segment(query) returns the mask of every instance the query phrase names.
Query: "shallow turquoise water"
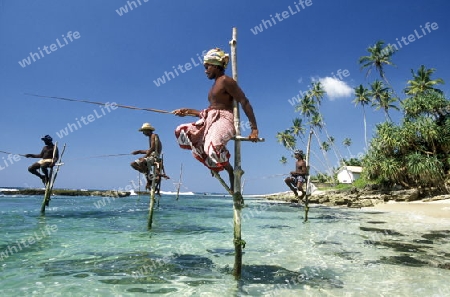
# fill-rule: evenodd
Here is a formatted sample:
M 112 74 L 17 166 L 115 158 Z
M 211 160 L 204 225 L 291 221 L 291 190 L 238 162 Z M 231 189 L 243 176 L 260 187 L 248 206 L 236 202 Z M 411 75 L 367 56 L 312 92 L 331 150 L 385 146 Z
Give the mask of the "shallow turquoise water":
M 247 197 L 242 219 L 242 236 L 246 243 L 243 258 L 242 280 L 236 282 L 231 274 L 234 258 L 231 197 L 213 196 L 181 196 L 177 202 L 174 196 L 161 196 L 159 207 L 155 209 L 152 230 L 147 230 L 148 200 L 146 196 L 104 200 L 100 197 L 54 197 L 44 217 L 39 214 L 42 197 L 0 197 L 0 296 L 422 296 L 450 296 L 450 269 L 441 268 L 443 263 L 450 264 L 450 219 L 438 219 L 423 221 L 424 217 L 419 213 L 409 215 L 369 211 L 311 206 L 308 223 L 303 223 L 303 208 Z

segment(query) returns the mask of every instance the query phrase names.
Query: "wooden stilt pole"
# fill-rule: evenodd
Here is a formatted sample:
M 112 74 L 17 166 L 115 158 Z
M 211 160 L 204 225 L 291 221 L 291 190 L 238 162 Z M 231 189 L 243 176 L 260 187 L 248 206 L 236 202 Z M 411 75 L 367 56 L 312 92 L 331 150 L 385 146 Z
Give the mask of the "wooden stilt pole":
M 156 179 L 156 163 L 154 163 L 151 168 L 150 172 L 152 172 L 152 181 L 150 193 L 150 201 L 149 210 L 148 225 L 148 229 L 150 230 L 152 226 L 153 213 L 155 201 L 155 197 Z
M 49 178 L 45 186 L 45 192 L 43 201 L 41 207 L 41 215 L 44 215 L 46 206 L 49 206 L 50 197 L 52 193 L 52 191 L 57 175 L 59 171 L 59 167 L 64 164 L 61 162 L 66 146 L 66 144 L 64 144 L 63 149 L 59 157 L 59 161 L 51 168 L 50 167 Z M 53 154 L 53 158 L 54 160 L 55 156 L 57 149 L 57 142 L 55 142 Z M 53 170 L 56 165 L 56 170 L 53 174 Z
M 179 198 L 179 194 L 181 185 L 182 181 L 181 183 L 182 175 L 182 164 L 181 162 L 180 168 L 180 172 L 179 181 L 177 185 L 176 196 L 176 200 L 180 199 Z
M 234 193 L 233 192 L 223 179 L 221 177 L 219 173 L 215 171 L 211 170 L 212 175 L 218 179 L 221 184 L 229 194 L 233 196 Z
M 245 246 L 245 242 L 241 236 L 241 209 L 243 208 L 244 202 L 241 192 L 241 177 L 244 172 L 241 168 L 241 154 L 240 147 L 241 143 L 240 136 L 240 124 L 239 107 L 236 101 L 234 101 L 233 109 L 234 115 L 234 121 L 236 132 L 236 136 L 234 144 L 234 183 L 233 204 L 234 237 L 235 255 L 235 261 L 233 270 L 233 274 L 236 280 L 241 279 L 242 261 L 242 250 Z M 236 82 L 238 80 L 237 69 L 237 56 L 236 52 L 237 34 L 237 28 L 233 28 L 232 33 L 232 40 L 230 41 L 231 49 L 232 73 L 233 78 Z
M 138 173 L 138 201 L 140 201 L 141 184 L 140 173 Z
M 305 159 L 308 175 L 307 174 L 306 186 L 306 190 L 305 188 L 306 193 L 304 203 L 305 207 L 304 208 L 305 213 L 304 222 L 307 222 L 308 218 L 309 208 L 309 198 L 311 195 L 311 186 L 309 174 L 310 165 L 309 167 L 310 152 L 310 148 L 311 140 L 313 132 L 311 129 L 310 131 L 307 146 L 306 157 L 306 161 Z

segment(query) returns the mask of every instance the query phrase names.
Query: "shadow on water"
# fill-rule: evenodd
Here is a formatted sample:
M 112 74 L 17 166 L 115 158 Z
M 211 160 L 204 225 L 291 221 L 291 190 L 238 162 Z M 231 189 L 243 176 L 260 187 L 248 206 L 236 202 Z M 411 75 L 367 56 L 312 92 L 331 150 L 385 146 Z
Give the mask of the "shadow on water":
M 393 241 L 374 241 L 376 242 L 372 242 L 372 244 L 382 246 L 393 249 L 394 250 L 398 252 L 407 252 L 422 253 L 425 251 L 422 249 L 429 249 L 433 247 L 431 246 L 421 245 L 417 245 L 408 243 Z
M 361 226 L 360 229 L 360 230 L 365 231 L 375 232 L 378 233 L 382 233 L 386 235 L 391 235 L 402 236 L 404 235 L 396 231 L 394 231 L 390 229 L 384 229 L 369 227 L 365 227 Z
M 434 230 L 427 234 L 422 235 L 423 238 L 430 240 L 440 240 L 445 239 L 449 240 L 450 238 L 450 231 L 448 230 Z
M 138 253 L 95 253 L 88 257 L 70 260 L 60 260 L 43 263 L 44 273 L 41 277 L 70 275 L 81 278 L 96 276 L 101 283 L 120 284 L 147 284 L 170 283 L 170 281 L 176 279 L 181 275 L 187 278 L 210 279 L 214 279 L 220 277 L 220 273 L 215 270 L 215 266 L 209 258 L 205 257 L 188 254 L 174 254 L 165 256 L 144 252 Z
M 278 229 L 289 228 L 293 228 L 292 226 L 282 225 L 262 225 L 261 228 L 266 229 Z
M 430 264 L 427 262 L 425 262 L 417 259 L 409 255 L 405 254 L 403 255 L 386 257 L 382 257 L 379 261 L 379 262 L 384 264 L 401 265 L 407 266 L 416 267 L 428 266 Z
M 126 215 L 125 211 L 124 213 L 112 210 L 114 211 L 96 210 L 88 210 L 84 211 L 70 211 L 62 212 L 64 211 L 52 212 L 46 212 L 46 217 L 49 218 L 70 218 L 81 219 L 86 218 L 101 219 L 103 218 L 108 219 L 112 217 L 117 215 L 119 213 L 122 215 Z
M 280 285 L 279 288 L 283 286 L 287 288 L 291 286 L 308 285 L 312 287 L 319 287 L 324 288 L 328 287 L 333 288 L 343 288 L 343 282 L 337 279 L 337 274 L 331 270 L 326 268 L 308 266 L 303 268 L 298 271 L 291 271 L 279 266 L 269 265 L 244 265 L 242 272 L 242 282 L 245 284 L 267 284 Z
M 227 232 L 224 228 L 220 228 L 208 226 L 192 225 L 180 225 L 178 226 L 171 226 L 167 231 L 171 233 L 180 234 L 178 233 L 189 234 L 193 234 L 212 233 L 227 233 Z
M 50 261 L 41 264 L 44 271 L 40 276 L 42 278 L 58 276 L 71 276 L 75 278 L 94 279 L 104 284 L 136 286 L 127 288 L 127 292 L 141 292 L 159 294 L 178 291 L 180 282 L 190 287 L 195 287 L 207 284 L 222 284 L 225 279 L 232 280 L 232 271 L 231 267 L 218 268 L 210 258 L 189 254 L 175 254 L 164 256 L 146 252 L 139 253 L 95 253 L 79 259 Z M 328 268 L 314 267 L 304 267 L 298 271 L 291 271 L 279 266 L 267 265 L 243 265 L 242 270 L 242 277 L 240 281 L 240 289 L 245 291 L 245 285 L 260 284 L 277 285 L 281 290 L 284 286 L 297 287 L 307 285 L 315 287 L 343 288 L 343 283 L 337 279 L 337 274 Z M 232 251 L 224 249 L 208 251 L 212 254 L 221 254 L 230 255 Z M 160 286 L 143 288 L 138 285 L 147 285 L 151 284 Z
M 367 221 L 367 223 L 372 224 L 384 224 L 387 222 L 381 221 Z

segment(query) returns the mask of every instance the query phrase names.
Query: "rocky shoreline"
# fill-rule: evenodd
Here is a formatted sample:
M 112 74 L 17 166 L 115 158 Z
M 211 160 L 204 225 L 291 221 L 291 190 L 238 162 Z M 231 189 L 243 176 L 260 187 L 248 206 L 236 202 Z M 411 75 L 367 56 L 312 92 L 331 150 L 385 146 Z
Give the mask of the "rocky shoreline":
M 450 199 L 450 194 L 446 194 L 438 191 L 426 191 L 418 189 L 408 189 L 382 190 L 370 188 L 360 189 L 353 188 L 345 190 L 317 190 L 309 197 L 309 203 L 315 204 L 319 204 L 327 206 L 339 206 L 353 208 L 371 207 L 391 201 L 400 202 L 422 201 L 427 202 Z M 96 196 L 120 198 L 130 196 L 131 192 L 112 190 L 80 190 L 54 189 L 52 194 L 63 196 Z M 44 195 L 45 189 L 19 189 L 17 190 L 0 190 L 0 195 L 8 196 L 15 195 Z M 291 191 L 287 191 L 280 193 L 270 194 L 262 196 L 264 199 L 288 202 L 298 202 Z M 147 192 L 141 192 L 144 194 Z
M 449 199 L 450 198 L 450 194 L 443 193 L 436 190 L 408 189 L 384 190 L 369 188 L 362 189 L 353 188 L 346 190 L 334 190 L 316 191 L 309 197 L 309 203 L 320 204 L 327 206 L 340 206 L 352 208 L 373 207 L 373 206 L 391 201 L 400 202 L 420 201 L 427 202 Z M 265 199 L 289 202 L 298 202 L 291 191 L 280 193 L 263 196 Z

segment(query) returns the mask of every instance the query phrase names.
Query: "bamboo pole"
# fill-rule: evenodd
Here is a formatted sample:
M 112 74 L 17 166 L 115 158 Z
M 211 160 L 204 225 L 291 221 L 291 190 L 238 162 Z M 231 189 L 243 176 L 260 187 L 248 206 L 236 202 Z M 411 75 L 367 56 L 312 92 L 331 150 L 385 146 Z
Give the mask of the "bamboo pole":
M 138 201 L 140 201 L 141 184 L 141 180 L 140 178 L 141 174 L 140 176 L 141 173 L 139 171 L 138 176 Z
M 304 202 L 305 206 L 304 209 L 305 213 L 304 222 L 307 222 L 308 218 L 309 208 L 309 198 L 311 195 L 311 189 L 309 173 L 310 168 L 309 164 L 310 154 L 310 148 L 311 140 L 313 132 L 311 128 L 309 135 L 307 146 L 306 157 L 306 161 L 305 159 L 307 170 L 308 175 L 307 173 L 306 190 L 305 188 L 306 193 Z
M 179 198 L 179 194 L 181 185 L 182 175 L 182 164 L 181 162 L 180 169 L 179 181 L 178 183 L 176 193 L 176 200 L 180 199 Z
M 234 233 L 235 259 L 233 274 L 236 280 L 241 279 L 242 261 L 242 248 L 245 247 L 245 242 L 241 236 L 241 212 L 244 202 L 241 192 L 241 177 L 244 172 L 241 168 L 241 152 L 240 147 L 241 143 L 240 136 L 240 125 L 239 106 L 235 100 L 233 104 L 234 122 L 236 134 L 234 145 L 235 154 L 234 155 L 234 188 L 235 192 L 233 194 L 233 211 Z M 237 28 L 234 27 L 232 31 L 232 40 L 230 41 L 231 49 L 232 73 L 233 78 L 236 82 L 238 80 L 237 69 L 237 56 L 236 52 L 237 34 Z
M 52 193 L 53 188 L 57 175 L 59 171 L 59 167 L 64 164 L 61 162 L 66 146 L 66 144 L 64 144 L 63 149 L 59 157 L 59 159 L 58 163 L 53 166 L 57 166 L 57 168 L 54 174 L 53 173 L 53 169 L 54 167 L 51 168 L 49 174 L 49 179 L 47 183 L 45 188 L 46 188 L 42 205 L 41 206 L 41 214 L 44 215 L 46 206 L 49 206 L 50 197 Z M 55 142 L 55 144 L 53 154 L 53 160 L 54 158 L 56 153 L 57 147 L 57 142 Z
M 48 204 L 50 199 L 51 192 L 50 187 L 51 182 L 53 173 L 53 167 L 51 167 L 49 174 L 49 178 L 45 184 L 45 189 L 44 198 L 41 207 L 41 215 L 45 214 L 45 208 Z M 54 160 L 57 149 L 57 142 L 55 142 L 53 152 L 52 161 Z
M 156 163 L 154 163 L 151 168 L 152 174 L 152 181 L 150 193 L 150 199 L 149 212 L 148 223 L 148 227 L 149 231 L 152 227 L 153 211 L 154 210 L 155 198 L 156 178 Z

